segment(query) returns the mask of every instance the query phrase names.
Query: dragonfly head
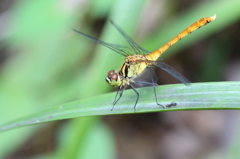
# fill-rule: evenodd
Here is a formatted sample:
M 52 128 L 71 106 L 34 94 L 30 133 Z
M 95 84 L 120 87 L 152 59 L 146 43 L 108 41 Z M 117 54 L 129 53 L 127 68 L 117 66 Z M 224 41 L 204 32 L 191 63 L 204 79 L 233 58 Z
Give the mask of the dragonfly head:
M 113 87 L 117 87 L 121 85 L 122 82 L 121 82 L 119 74 L 115 71 L 113 70 L 112 70 L 108 72 L 108 76 L 106 78 L 107 83 Z

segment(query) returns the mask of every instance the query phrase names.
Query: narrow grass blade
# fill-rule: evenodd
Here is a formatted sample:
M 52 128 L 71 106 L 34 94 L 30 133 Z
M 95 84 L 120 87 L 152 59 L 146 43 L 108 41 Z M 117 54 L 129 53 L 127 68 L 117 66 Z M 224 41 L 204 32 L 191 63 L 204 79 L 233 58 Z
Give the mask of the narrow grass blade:
M 214 82 L 210 83 L 194 83 L 189 86 L 186 86 L 182 84 L 177 84 L 160 86 L 156 88 L 157 96 L 161 104 L 164 105 L 171 104 L 169 103 L 174 102 L 178 105 L 168 108 L 164 109 L 156 104 L 154 97 L 153 88 L 149 87 L 141 88 L 137 89 L 140 94 L 140 99 L 137 108 L 136 112 L 139 113 L 155 112 L 166 111 L 189 110 L 223 109 L 240 109 L 240 82 Z M 52 108 L 24 118 L 16 120 L 14 122 L 4 125 L 0 127 L 0 131 L 4 131 L 15 128 L 29 125 L 47 122 L 52 121 L 72 118 L 86 116 L 106 115 L 115 114 L 126 114 L 135 113 L 133 108 L 136 98 L 136 94 L 132 90 L 128 90 L 124 92 L 123 96 L 120 100 L 116 105 L 114 110 L 111 111 L 112 106 L 112 102 L 116 92 L 101 95 L 86 99 L 84 99 L 54 107 Z

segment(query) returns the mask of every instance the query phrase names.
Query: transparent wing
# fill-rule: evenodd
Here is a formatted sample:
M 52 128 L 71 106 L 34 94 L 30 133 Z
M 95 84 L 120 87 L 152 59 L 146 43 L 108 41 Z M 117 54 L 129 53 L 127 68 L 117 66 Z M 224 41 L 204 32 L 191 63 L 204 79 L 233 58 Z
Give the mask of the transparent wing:
M 81 32 L 74 29 L 73 30 L 73 31 L 86 37 L 93 41 L 94 41 L 106 47 L 107 47 L 112 50 L 126 57 L 127 56 L 133 55 L 133 49 L 129 47 L 121 45 L 116 44 L 112 44 L 101 41 L 97 39 L 86 34 Z
M 165 63 L 160 61 L 152 61 L 153 65 L 154 65 L 160 68 L 168 73 L 174 77 L 178 80 L 186 85 L 189 85 L 190 81 L 186 78 L 183 76 L 172 67 Z
M 111 24 L 115 27 L 126 40 L 132 48 L 136 56 L 138 54 L 145 55 L 149 53 L 150 53 L 150 52 L 144 49 L 133 41 L 126 33 L 111 20 L 110 19 Z
M 141 74 L 134 78 L 134 84 L 133 84 L 136 88 L 141 87 L 157 85 L 157 83 L 158 79 L 156 74 L 153 68 L 154 67 L 150 67 L 150 66 L 145 69 L 144 70 Z

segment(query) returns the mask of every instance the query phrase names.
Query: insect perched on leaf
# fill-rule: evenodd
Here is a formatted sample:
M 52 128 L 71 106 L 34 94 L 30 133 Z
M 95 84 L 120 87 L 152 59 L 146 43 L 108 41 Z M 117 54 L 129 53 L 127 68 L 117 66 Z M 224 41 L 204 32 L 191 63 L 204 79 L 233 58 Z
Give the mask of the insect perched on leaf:
M 121 66 L 118 70 L 110 70 L 107 75 L 106 80 L 112 87 L 118 87 L 118 90 L 114 100 L 112 110 L 116 104 L 122 96 L 125 89 L 128 85 L 135 92 L 137 96 L 136 101 L 134 107 L 134 111 L 136 110 L 136 106 L 138 102 L 139 96 L 139 92 L 135 89 L 134 85 L 138 84 L 139 85 L 148 85 L 153 86 L 157 105 L 158 105 L 164 108 L 167 107 L 176 106 L 176 103 L 167 104 L 166 106 L 161 105 L 158 101 L 156 93 L 155 86 L 157 86 L 156 80 L 156 76 L 153 70 L 152 71 L 152 66 L 156 66 L 162 69 L 177 79 L 181 82 L 187 85 L 190 82 L 172 67 L 168 65 L 161 61 L 160 57 L 167 49 L 180 40 L 195 30 L 215 20 L 216 16 L 217 15 L 213 15 L 215 16 L 202 18 L 191 25 L 184 30 L 163 46 L 155 51 L 151 52 L 147 51 L 134 42 L 130 37 L 126 35 L 124 31 L 119 28 L 116 24 L 111 21 L 113 25 L 121 34 L 124 37 L 131 47 L 128 47 L 120 45 L 107 43 L 96 39 L 79 31 L 72 29 L 76 32 L 104 46 L 105 46 L 119 54 L 125 57 L 124 61 Z M 150 76 L 150 81 L 143 81 L 137 80 L 142 76 Z

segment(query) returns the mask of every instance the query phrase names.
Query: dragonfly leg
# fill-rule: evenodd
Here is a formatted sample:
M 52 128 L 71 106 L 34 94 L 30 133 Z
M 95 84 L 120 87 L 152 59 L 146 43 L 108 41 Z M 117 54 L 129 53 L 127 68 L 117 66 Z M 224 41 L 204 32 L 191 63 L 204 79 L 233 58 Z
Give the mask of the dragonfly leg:
M 156 104 L 160 106 L 165 109 L 165 108 L 169 108 L 177 105 L 178 104 L 174 102 L 170 102 L 172 103 L 165 105 L 167 106 L 164 106 L 159 103 L 158 102 L 157 95 L 156 94 L 156 90 L 155 86 L 157 86 L 157 84 L 153 82 L 152 84 L 154 89 L 155 98 L 156 100 Z M 153 79 L 152 78 L 152 80 L 153 80 Z
M 158 104 L 157 94 L 156 96 L 156 91 L 155 86 L 156 88 L 157 84 L 153 82 L 151 82 L 153 83 L 149 82 L 135 81 L 135 83 L 139 83 L 148 85 L 153 86 L 154 90 L 154 93 L 157 106 L 158 105 L 165 109 L 165 107 L 159 103 Z M 167 106 L 170 105 L 169 103 Z
M 120 86 L 117 92 L 113 102 L 113 106 L 111 110 L 112 112 L 113 110 L 115 105 L 119 100 L 121 98 L 125 88 L 123 85 L 122 87 Z M 119 94 L 119 96 L 117 95 Z M 118 99 L 117 97 L 118 96 Z
M 159 103 L 158 102 L 157 96 L 156 94 L 156 90 L 155 86 L 156 86 L 153 82 L 154 93 L 157 106 L 158 105 L 165 109 L 165 107 Z
M 137 97 L 134 107 L 134 113 L 136 113 L 136 106 L 138 102 L 139 98 L 139 93 L 131 84 L 129 85 L 137 95 Z
M 113 104 L 114 106 L 116 103 L 116 99 L 119 93 L 120 89 L 120 87 L 119 87 L 116 94 L 114 99 Z

